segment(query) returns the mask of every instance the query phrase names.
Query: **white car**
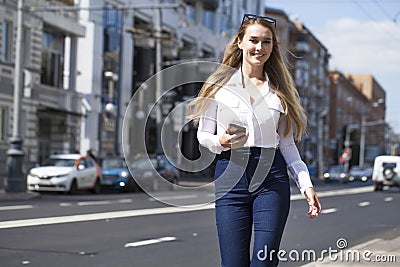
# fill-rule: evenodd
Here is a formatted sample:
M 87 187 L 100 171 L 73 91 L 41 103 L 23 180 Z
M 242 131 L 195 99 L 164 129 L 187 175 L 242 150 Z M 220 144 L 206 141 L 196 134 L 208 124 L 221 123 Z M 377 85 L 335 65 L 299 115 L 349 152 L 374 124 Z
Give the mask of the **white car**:
M 91 157 L 87 156 L 82 156 L 78 154 L 65 154 L 63 155 L 52 155 L 47 163 L 42 166 L 32 168 L 27 176 L 27 184 L 28 190 L 35 191 L 53 191 L 75 193 L 79 190 L 89 189 L 96 193 L 100 193 L 100 185 L 101 169 Z
M 392 156 L 386 155 L 384 156 L 379 156 L 375 158 L 373 173 L 372 180 L 374 181 L 375 191 L 382 191 L 384 186 L 395 186 L 400 187 L 400 156 Z

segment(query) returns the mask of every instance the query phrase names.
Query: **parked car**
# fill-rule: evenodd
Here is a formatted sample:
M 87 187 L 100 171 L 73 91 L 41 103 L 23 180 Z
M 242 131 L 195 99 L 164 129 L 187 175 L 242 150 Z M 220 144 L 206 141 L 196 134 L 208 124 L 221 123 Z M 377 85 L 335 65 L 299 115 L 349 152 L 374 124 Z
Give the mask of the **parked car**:
M 400 187 L 400 156 L 393 156 L 385 155 L 381 156 L 375 157 L 373 173 L 372 179 L 374 182 L 375 191 L 383 191 L 384 186 L 395 187 Z
M 349 173 L 349 181 L 354 181 L 359 180 L 364 182 L 368 181 L 368 179 L 372 177 L 371 169 L 356 165 L 354 165 L 350 168 Z
M 101 182 L 102 187 L 108 189 L 112 189 L 120 191 L 131 192 L 135 192 L 139 190 L 138 186 L 134 180 L 130 172 L 126 163 L 125 159 L 121 157 L 110 157 L 101 159 L 101 165 L 102 169 Z
M 159 183 L 167 181 L 171 189 L 174 184 L 178 184 L 180 173 L 178 169 L 174 166 L 171 163 L 165 156 L 159 156 L 157 157 L 140 157 L 132 160 L 131 168 L 135 181 L 142 187 L 150 188 L 153 190 L 155 190 Z
M 343 166 L 341 165 L 334 165 L 330 167 L 327 172 L 324 173 L 324 178 L 325 182 L 335 181 L 342 182 L 347 182 L 349 177 L 349 174 L 345 172 L 345 170 Z
M 28 190 L 35 191 L 53 191 L 75 193 L 79 190 L 88 189 L 95 193 L 99 193 L 101 189 L 100 185 L 101 169 L 99 165 L 90 157 L 77 154 L 62 154 L 58 155 L 52 155 L 44 165 L 32 168 L 27 175 L 27 184 Z

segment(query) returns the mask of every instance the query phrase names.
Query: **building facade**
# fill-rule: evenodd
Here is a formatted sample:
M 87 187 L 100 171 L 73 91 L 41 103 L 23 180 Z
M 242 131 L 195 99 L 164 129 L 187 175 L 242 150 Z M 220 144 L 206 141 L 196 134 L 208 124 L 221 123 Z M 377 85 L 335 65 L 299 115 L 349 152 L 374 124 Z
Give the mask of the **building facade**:
M 178 147 L 186 158 L 192 159 L 199 156 L 198 145 L 196 141 L 196 129 L 183 120 L 185 113 L 170 117 L 164 125 L 164 118 L 157 117 L 158 111 L 153 105 L 175 78 L 170 77 L 161 84 L 161 92 L 149 82 L 151 88 L 144 89 L 140 87 L 159 71 L 183 63 L 195 60 L 220 61 L 226 44 L 233 33 L 239 26 L 244 13 L 262 13 L 262 0 L 236 1 L 221 0 L 217 1 L 197 0 L 183 1 L 183 5 L 178 5 L 181 1 L 156 0 L 92 1 L 80 1 L 81 6 L 100 6 L 105 8 L 80 12 L 80 22 L 86 27 L 86 37 L 79 40 L 78 60 L 77 65 L 80 74 L 77 78 L 77 84 L 91 108 L 86 117 L 81 133 L 81 152 L 91 148 L 100 156 L 129 154 L 128 156 L 143 153 L 155 154 L 159 148 L 158 131 L 162 122 L 170 139 L 166 144 L 172 149 Z M 164 109 L 168 108 L 167 112 L 196 95 L 202 83 L 194 82 L 177 86 L 162 100 Z M 187 68 L 177 77 L 194 77 L 208 74 L 210 70 Z M 132 115 L 129 121 L 124 119 L 129 105 L 128 116 Z M 127 142 L 122 142 L 122 135 L 128 136 Z M 138 131 L 145 129 L 144 138 Z M 130 126 L 122 128 L 126 121 Z
M 265 8 L 265 15 L 270 16 L 277 19 L 277 29 L 278 41 L 287 60 L 297 89 L 299 93 L 302 105 L 305 110 L 308 120 L 307 134 L 298 145 L 300 153 L 302 157 L 311 170 L 315 170 L 312 174 L 317 176 L 319 169 L 323 169 L 327 162 L 327 155 L 329 148 L 328 136 L 329 122 L 329 95 L 330 84 L 328 67 L 329 63 L 329 54 L 327 49 L 312 33 L 306 26 L 297 21 L 291 21 L 284 11 L 270 8 Z
M 385 154 L 388 149 L 386 145 L 389 141 L 389 137 L 385 120 L 385 92 L 374 79 L 372 75 L 360 75 L 344 74 L 337 71 L 330 72 L 331 82 L 330 107 L 334 112 L 330 113 L 330 134 L 331 144 L 335 143 L 335 149 L 331 150 L 331 154 L 330 158 L 332 163 L 339 164 L 344 162 L 339 161 L 346 145 L 345 142 L 347 133 L 350 142 L 347 146 L 351 148 L 351 159 L 349 165 L 369 165 L 373 164 L 374 158 L 379 155 Z
M 20 123 L 21 134 L 25 156 L 24 168 L 28 169 L 34 164 L 43 162 L 50 153 L 68 153 L 80 148 L 80 139 L 81 121 L 84 115 L 81 102 L 83 96 L 77 91 L 76 80 L 77 40 L 85 35 L 85 29 L 79 22 L 77 12 L 63 12 L 55 10 L 49 12 L 45 8 L 60 7 L 70 7 L 74 5 L 73 1 L 65 1 L 25 0 L 22 27 L 22 48 L 20 52 L 15 50 L 17 26 L 17 0 L 0 1 L 1 40 L 0 79 L 0 128 L 0 169 L 5 171 L 6 157 L 9 146 L 8 140 L 16 123 Z M 23 59 L 22 65 L 23 71 L 23 93 L 20 97 L 21 101 L 21 116 L 19 122 L 13 121 L 13 86 L 15 59 L 15 53 L 20 53 Z M 42 7 L 42 9 L 33 11 L 26 8 L 32 5 Z M 0 177 L 4 177 L 5 173 L 1 170 Z
M 368 100 L 368 106 L 363 110 L 365 130 L 366 136 L 365 159 L 367 163 L 372 163 L 375 157 L 382 154 L 388 153 L 386 147 L 389 143 L 389 125 L 385 122 L 386 106 L 386 92 L 376 80 L 373 75 L 367 74 L 361 75 L 347 74 L 348 79 L 352 81 L 356 87 Z

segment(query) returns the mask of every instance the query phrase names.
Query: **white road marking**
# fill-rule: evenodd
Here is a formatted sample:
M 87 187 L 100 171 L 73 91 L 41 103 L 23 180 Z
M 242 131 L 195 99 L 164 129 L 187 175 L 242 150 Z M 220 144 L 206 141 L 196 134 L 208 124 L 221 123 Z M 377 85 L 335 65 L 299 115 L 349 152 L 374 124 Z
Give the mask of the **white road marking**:
M 76 215 L 61 216 L 31 219 L 26 219 L 10 221 L 4 221 L 0 222 L 0 229 L 16 228 L 20 227 L 37 226 L 57 224 L 65 223 L 80 222 L 121 218 L 133 217 L 140 216 L 153 215 L 194 211 L 206 210 L 215 208 L 215 204 L 210 204 L 206 205 L 192 205 L 184 207 L 167 207 L 148 209 L 135 210 L 119 211 L 99 213 Z
M 335 208 L 330 208 L 328 209 L 323 209 L 321 212 L 322 214 L 326 214 L 333 213 L 337 212 L 337 209 Z
M 370 205 L 371 203 L 368 201 L 364 201 L 366 202 L 362 202 L 358 203 L 358 206 L 361 207 L 365 207 Z
M 374 190 L 373 186 L 364 186 L 366 187 L 353 188 L 336 190 L 326 191 L 318 191 L 317 194 L 319 198 L 324 197 L 338 196 L 345 195 L 356 194 L 369 192 L 373 192 Z M 305 197 L 300 194 L 296 194 L 291 196 L 291 200 L 296 200 L 305 199 Z
M 84 206 L 101 205 L 120 204 L 124 204 L 131 203 L 134 201 L 131 199 L 122 199 L 118 200 L 110 200 L 92 201 L 86 201 L 74 203 L 60 203 L 59 206 L 64 207 L 68 207 L 76 205 L 77 206 Z
M 199 195 L 195 195 L 191 194 L 193 195 L 185 195 L 169 196 L 159 196 L 161 197 L 154 196 L 154 198 L 149 198 L 149 201 L 154 201 L 161 200 L 159 201 L 168 200 L 173 200 L 186 199 L 197 198 L 198 196 Z
M 27 209 L 31 209 L 35 207 L 32 205 L 16 205 L 14 206 L 0 206 L 0 211 L 16 210 Z
M 387 197 L 383 200 L 386 202 L 390 202 L 393 201 L 393 197 Z
M 160 243 L 165 242 L 175 241 L 178 238 L 174 237 L 162 237 L 162 238 L 139 241 L 125 244 L 125 246 L 126 248 L 131 247 L 136 247 L 143 246 Z

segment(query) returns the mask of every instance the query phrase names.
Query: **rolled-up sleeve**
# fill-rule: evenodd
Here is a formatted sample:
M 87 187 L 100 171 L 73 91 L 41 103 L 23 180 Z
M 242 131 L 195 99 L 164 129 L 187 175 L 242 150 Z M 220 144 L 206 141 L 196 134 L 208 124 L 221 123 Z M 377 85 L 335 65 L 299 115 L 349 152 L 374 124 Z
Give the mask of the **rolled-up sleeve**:
M 289 171 L 289 175 L 296 183 L 302 195 L 306 189 L 313 186 L 308 169 L 306 165 L 301 158 L 293 137 L 293 130 L 290 130 L 289 134 L 285 136 L 284 134 L 286 126 L 286 116 L 282 116 L 279 122 L 278 130 L 278 134 L 280 139 L 279 146 L 281 152 L 286 162 Z
M 219 137 L 216 133 L 217 131 L 217 112 L 218 106 L 216 101 L 210 100 L 207 108 L 200 118 L 197 133 L 197 138 L 200 144 L 201 145 L 209 149 L 212 153 L 219 154 L 223 151 L 229 150 L 229 148 L 225 148 L 220 144 Z

